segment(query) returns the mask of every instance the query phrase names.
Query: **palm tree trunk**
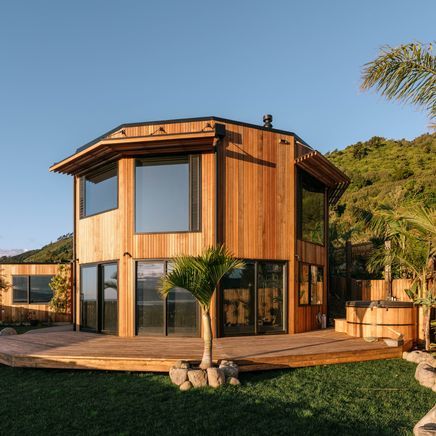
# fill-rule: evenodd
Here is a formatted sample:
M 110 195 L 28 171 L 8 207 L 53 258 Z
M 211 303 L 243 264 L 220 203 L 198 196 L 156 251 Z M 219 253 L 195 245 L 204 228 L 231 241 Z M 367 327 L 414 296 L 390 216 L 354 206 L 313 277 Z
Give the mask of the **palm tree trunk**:
M 200 369 L 206 369 L 212 367 L 212 337 L 211 320 L 210 316 L 209 309 L 204 309 L 202 314 L 203 330 L 204 348 L 202 360 L 200 364 Z
M 423 311 L 424 319 L 423 321 L 424 325 L 424 329 L 425 349 L 426 351 L 430 351 L 430 318 L 431 308 L 427 306 L 423 306 Z

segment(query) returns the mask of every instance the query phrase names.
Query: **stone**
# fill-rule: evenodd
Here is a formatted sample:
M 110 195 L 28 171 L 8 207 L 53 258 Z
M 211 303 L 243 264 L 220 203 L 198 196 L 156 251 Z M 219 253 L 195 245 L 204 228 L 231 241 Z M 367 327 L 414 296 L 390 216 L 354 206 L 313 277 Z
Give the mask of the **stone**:
M 238 386 L 241 384 L 238 378 L 234 377 L 230 377 L 227 379 L 227 383 L 231 385 Z
M 213 367 L 207 369 L 207 378 L 209 386 L 214 387 L 212 388 L 217 388 L 224 384 L 225 382 L 225 375 L 223 370 L 219 368 Z
M 15 329 L 10 327 L 6 327 L 0 331 L 0 336 L 6 336 L 13 335 L 17 335 L 17 333 Z
M 416 436 L 434 436 L 436 433 L 436 406 L 434 406 L 415 426 L 412 433 Z
M 417 350 L 410 352 L 403 352 L 403 359 L 412 362 L 419 364 L 419 363 L 424 362 L 433 363 L 434 359 L 431 354 L 428 353 L 423 351 Z
M 219 368 L 223 370 L 225 375 L 226 379 L 232 377 L 238 378 L 239 373 L 239 369 L 237 364 L 231 361 L 221 361 Z
M 189 370 L 188 371 L 188 378 L 194 388 L 198 388 L 207 386 L 207 372 L 200 369 L 191 369 Z
M 189 369 L 190 367 L 190 366 L 189 362 L 181 360 L 177 361 L 173 367 L 173 368 L 180 369 Z
M 169 374 L 171 380 L 173 384 L 175 384 L 179 386 L 181 385 L 188 380 L 188 369 L 178 368 L 174 367 L 170 369 Z
M 432 388 L 435 384 L 436 380 L 436 368 L 425 362 L 420 362 L 416 369 L 415 376 L 416 380 L 424 387 Z
M 193 386 L 191 382 L 190 381 L 186 381 L 182 383 L 179 388 L 182 391 L 186 391 L 190 390 Z

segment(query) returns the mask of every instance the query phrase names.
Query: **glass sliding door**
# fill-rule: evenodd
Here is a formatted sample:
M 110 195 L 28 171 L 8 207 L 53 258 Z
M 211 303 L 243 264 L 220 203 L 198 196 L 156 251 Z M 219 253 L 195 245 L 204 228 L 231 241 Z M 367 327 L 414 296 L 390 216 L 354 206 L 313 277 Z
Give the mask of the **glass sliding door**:
M 220 286 L 222 326 L 222 335 L 227 336 L 273 333 L 285 332 L 285 300 L 286 266 L 285 262 L 255 261 L 245 261 L 245 268 L 234 271 L 222 279 Z
M 258 262 L 257 275 L 258 273 L 257 294 L 257 318 L 258 332 L 260 333 L 284 331 L 284 315 L 283 300 L 284 291 L 283 287 L 284 281 L 284 265 L 279 263 L 267 262 Z
M 186 289 L 176 288 L 171 290 L 166 298 L 162 298 L 159 292 L 160 281 L 162 277 L 171 266 L 170 261 L 142 261 L 137 263 L 136 290 L 136 326 L 138 335 L 163 335 L 186 336 L 198 336 L 199 332 L 199 309 L 198 304 L 192 295 Z
M 113 334 L 118 334 L 118 267 L 116 263 L 108 263 L 104 264 L 81 266 L 80 284 L 81 294 L 81 328 L 88 330 Z
M 155 335 L 160 335 L 164 334 L 164 301 L 161 297 L 158 290 L 160 279 L 164 273 L 164 262 L 139 262 L 137 265 L 137 300 L 136 304 L 137 310 L 137 326 L 138 334 Z
M 252 334 L 255 332 L 255 316 L 254 312 L 255 304 L 255 266 L 254 262 L 246 262 L 245 269 L 237 269 L 222 279 L 221 285 L 223 312 L 223 333 L 226 335 Z
M 101 266 L 101 273 L 102 282 L 101 284 L 102 292 L 101 305 L 102 303 L 101 314 L 101 330 L 108 333 L 117 334 L 118 332 L 118 271 L 117 264 L 105 264 Z
M 97 266 L 81 266 L 81 273 L 80 283 L 81 291 L 81 328 L 97 331 L 98 329 L 98 272 Z

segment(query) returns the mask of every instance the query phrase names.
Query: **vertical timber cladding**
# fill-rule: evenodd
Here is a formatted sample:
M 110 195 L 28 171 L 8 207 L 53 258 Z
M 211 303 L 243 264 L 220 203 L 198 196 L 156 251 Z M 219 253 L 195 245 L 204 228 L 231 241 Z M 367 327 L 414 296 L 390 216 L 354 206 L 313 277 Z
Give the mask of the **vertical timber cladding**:
M 292 334 L 295 330 L 294 308 L 296 299 L 294 282 L 295 260 L 295 218 L 294 161 L 294 136 L 227 123 L 226 128 L 224 162 L 221 166 L 222 176 L 225 180 L 223 196 L 223 231 L 225 245 L 238 257 L 248 259 L 282 260 L 288 262 L 287 293 L 287 331 Z
M 71 313 L 65 314 L 56 314 L 50 310 L 48 303 L 13 303 L 12 276 L 35 276 L 56 275 L 59 271 L 59 264 L 0 264 L 0 275 L 3 276 L 5 281 L 9 286 L 7 290 L 0 291 L 0 308 L 1 312 L 0 320 L 4 322 L 26 322 L 30 318 L 41 321 L 46 321 L 50 318 L 55 322 L 71 322 Z M 66 268 L 70 268 L 70 264 L 64 264 Z
M 204 153 L 201 158 L 201 187 L 202 191 L 201 228 L 199 232 L 158 233 L 154 234 L 135 234 L 135 181 L 135 158 L 123 158 L 118 161 L 118 208 L 101 214 L 80 219 L 79 212 L 79 178 L 76 182 L 76 243 L 77 257 L 79 265 L 109 261 L 119 261 L 118 280 L 119 336 L 135 336 L 135 261 L 139 259 L 167 259 L 183 253 L 199 254 L 203 248 L 215 244 L 215 159 L 213 153 Z M 121 137 L 144 136 L 161 133 L 172 134 L 205 131 L 211 128 L 207 121 L 200 121 L 136 126 L 123 128 L 122 132 L 116 132 L 109 137 Z M 77 282 L 77 312 L 76 321 L 80 326 L 80 268 L 77 268 L 76 278 Z

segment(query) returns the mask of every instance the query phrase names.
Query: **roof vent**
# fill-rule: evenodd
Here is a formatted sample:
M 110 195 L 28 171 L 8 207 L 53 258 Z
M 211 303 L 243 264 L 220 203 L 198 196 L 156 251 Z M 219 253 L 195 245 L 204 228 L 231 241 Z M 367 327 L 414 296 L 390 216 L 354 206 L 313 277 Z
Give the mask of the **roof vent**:
M 263 117 L 264 127 L 267 128 L 271 129 L 273 127 L 272 124 L 273 116 L 270 114 L 265 114 Z

